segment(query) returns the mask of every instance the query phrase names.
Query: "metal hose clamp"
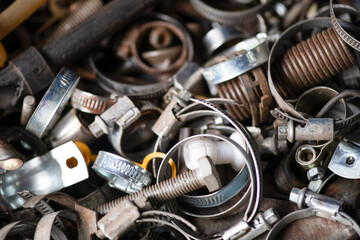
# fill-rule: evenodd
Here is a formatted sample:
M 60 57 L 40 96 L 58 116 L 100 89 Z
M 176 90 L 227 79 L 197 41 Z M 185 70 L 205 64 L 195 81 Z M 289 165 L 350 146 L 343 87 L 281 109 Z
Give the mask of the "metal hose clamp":
M 80 78 L 76 73 L 68 69 L 63 68 L 58 74 L 50 86 L 37 107 L 35 111 L 29 120 L 26 126 L 26 130 L 32 133 L 38 137 L 38 138 L 42 138 L 47 132 L 55 124 L 66 105 Z
M 92 168 L 101 176 L 108 180 L 109 180 L 109 186 L 116 188 L 127 193 L 131 193 L 136 192 L 147 186 L 151 185 L 152 178 L 151 173 L 145 169 L 126 159 L 115 154 L 103 151 L 99 151 L 99 153 L 94 164 Z

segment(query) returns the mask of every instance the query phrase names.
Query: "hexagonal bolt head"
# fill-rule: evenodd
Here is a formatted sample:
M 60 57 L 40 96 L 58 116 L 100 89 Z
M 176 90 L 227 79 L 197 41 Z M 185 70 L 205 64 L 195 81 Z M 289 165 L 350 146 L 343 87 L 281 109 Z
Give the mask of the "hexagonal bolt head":
M 98 116 L 96 116 L 95 119 L 95 121 L 88 126 L 89 129 L 93 135 L 97 138 L 101 137 L 103 134 L 107 134 L 109 133 L 109 129 L 105 122 Z
M 278 214 L 277 213 L 273 208 L 270 208 L 265 211 L 264 212 L 264 218 L 269 225 L 272 226 L 274 224 L 280 219 Z
M 307 177 L 309 181 L 318 180 L 324 177 L 325 173 L 324 169 L 319 167 L 315 167 L 308 170 L 307 175 Z
M 215 191 L 221 188 L 221 182 L 212 160 L 208 157 L 204 157 L 198 160 L 199 164 L 199 168 L 195 170 L 198 177 L 202 180 L 204 185 L 206 186 L 210 193 L 211 192 Z

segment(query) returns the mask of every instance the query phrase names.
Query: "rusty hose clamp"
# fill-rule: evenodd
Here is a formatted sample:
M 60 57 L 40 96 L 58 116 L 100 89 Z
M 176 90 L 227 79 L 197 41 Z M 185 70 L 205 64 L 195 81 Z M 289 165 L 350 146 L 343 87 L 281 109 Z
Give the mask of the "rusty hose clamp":
M 268 81 L 271 93 L 276 102 L 280 107 L 282 109 L 293 116 L 306 121 L 307 119 L 300 113 L 295 110 L 294 107 L 285 101 L 276 88 L 273 81 L 271 69 L 272 63 L 276 52 L 278 52 L 281 47 L 284 43 L 288 39 L 295 34 L 300 31 L 313 30 L 315 27 L 320 28 L 327 28 L 332 27 L 331 19 L 326 17 L 323 17 L 314 19 L 305 20 L 294 25 L 286 30 L 275 43 L 272 48 L 270 52 L 268 64 L 267 77 L 268 75 Z
M 150 74 L 160 75 L 161 74 L 172 73 L 180 69 L 182 65 L 186 62 L 188 55 L 188 43 L 185 36 L 181 30 L 174 24 L 162 21 L 154 21 L 152 22 L 146 23 L 140 26 L 140 28 L 136 29 L 134 35 L 134 40 L 131 45 L 131 51 L 135 59 L 137 64 L 141 69 Z M 143 61 L 139 54 L 138 48 L 141 44 L 143 39 L 143 35 L 148 33 L 152 29 L 157 27 L 161 27 L 169 30 L 181 41 L 182 47 L 181 53 L 177 60 L 171 64 L 165 69 L 160 69 L 152 67 Z

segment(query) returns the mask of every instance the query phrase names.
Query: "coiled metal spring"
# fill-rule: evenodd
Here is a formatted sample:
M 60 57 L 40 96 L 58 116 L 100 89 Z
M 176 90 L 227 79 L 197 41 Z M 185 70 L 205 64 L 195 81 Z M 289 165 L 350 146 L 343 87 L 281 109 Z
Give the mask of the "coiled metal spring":
M 256 126 L 268 120 L 270 114 L 268 114 L 272 104 L 272 100 L 269 88 L 266 79 L 265 75 L 261 67 L 258 67 L 233 79 L 223 83 L 219 84 L 216 86 L 219 96 L 223 98 L 232 99 L 244 105 L 233 105 L 231 104 L 225 105 L 226 108 L 232 116 L 238 120 L 243 121 L 247 120 L 251 118 L 252 120 L 252 125 Z
M 338 36 L 333 28 L 330 28 L 319 33 L 314 36 L 303 41 L 294 46 L 286 52 L 278 63 L 275 63 L 273 73 L 276 77 L 275 86 L 282 97 L 287 98 L 296 97 L 298 93 L 317 85 L 319 85 L 326 80 L 331 78 L 356 64 L 354 55 L 343 40 Z

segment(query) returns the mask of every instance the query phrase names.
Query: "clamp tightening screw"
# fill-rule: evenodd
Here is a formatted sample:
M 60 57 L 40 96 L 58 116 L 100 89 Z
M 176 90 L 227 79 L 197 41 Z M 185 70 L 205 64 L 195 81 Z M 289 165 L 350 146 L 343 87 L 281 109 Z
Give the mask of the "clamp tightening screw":
M 210 192 L 217 190 L 221 187 L 221 183 L 218 175 L 212 161 L 209 157 L 205 157 L 198 160 L 202 163 L 199 164 L 200 168 L 193 170 L 185 172 L 173 178 L 165 180 L 157 184 L 150 186 L 139 191 L 120 198 L 114 200 L 99 206 L 95 210 L 102 214 L 106 214 L 108 212 L 113 208 L 119 205 L 123 201 L 127 199 L 132 201 L 141 195 L 145 196 L 152 204 L 158 205 L 165 202 L 173 199 L 190 192 L 202 188 L 200 187 L 206 186 Z

